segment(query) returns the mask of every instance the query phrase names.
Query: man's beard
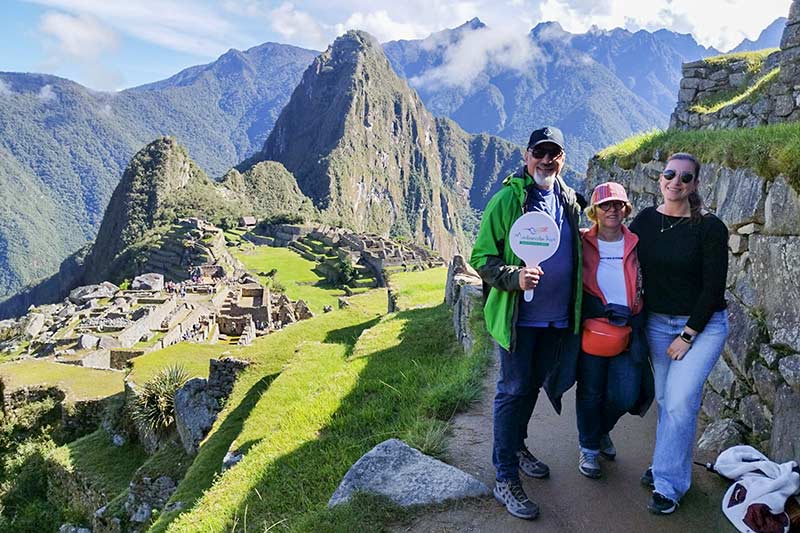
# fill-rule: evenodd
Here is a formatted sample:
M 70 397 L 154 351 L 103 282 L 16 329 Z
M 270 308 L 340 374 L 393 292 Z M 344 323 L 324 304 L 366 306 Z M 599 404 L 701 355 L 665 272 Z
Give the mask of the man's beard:
M 540 187 L 548 189 L 552 188 L 554 184 L 555 180 L 556 174 L 555 170 L 547 175 L 542 174 L 538 169 L 536 169 L 533 177 L 536 184 Z

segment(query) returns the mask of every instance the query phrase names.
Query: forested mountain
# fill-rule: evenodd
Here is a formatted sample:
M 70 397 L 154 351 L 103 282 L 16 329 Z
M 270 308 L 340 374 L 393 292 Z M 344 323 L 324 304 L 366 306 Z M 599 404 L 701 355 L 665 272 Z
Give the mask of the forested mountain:
M 164 81 L 115 93 L 97 93 L 63 78 L 36 74 L 0 73 L 0 197 L 0 207 L 4 214 L 0 219 L 0 300 L 27 283 L 55 272 L 62 260 L 94 237 L 112 192 L 134 152 L 157 137 L 170 134 L 186 147 L 200 166 L 212 176 L 219 176 L 261 146 L 301 75 L 317 53 L 286 45 L 268 43 L 243 52 L 231 50 L 210 64 L 190 68 Z
M 787 17 L 779 17 L 759 34 L 758 38 L 754 41 L 745 38 L 741 43 L 730 51 L 731 53 L 738 52 L 752 51 L 770 48 L 779 47 L 783 31 L 787 22 Z

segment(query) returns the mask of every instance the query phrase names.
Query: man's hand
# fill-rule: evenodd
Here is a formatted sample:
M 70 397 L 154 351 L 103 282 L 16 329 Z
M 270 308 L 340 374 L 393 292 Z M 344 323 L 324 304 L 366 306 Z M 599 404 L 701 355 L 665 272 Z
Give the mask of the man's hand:
M 535 267 L 528 267 L 522 268 L 519 272 L 519 283 L 520 289 L 524 291 L 526 290 L 535 289 L 539 282 L 540 276 L 544 274 L 543 270 L 537 266 Z

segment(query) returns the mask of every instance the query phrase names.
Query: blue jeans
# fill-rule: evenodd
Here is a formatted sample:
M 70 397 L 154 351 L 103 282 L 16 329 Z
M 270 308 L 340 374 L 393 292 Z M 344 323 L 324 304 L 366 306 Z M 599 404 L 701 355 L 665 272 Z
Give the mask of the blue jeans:
M 494 420 L 493 463 L 498 481 L 515 481 L 519 479 L 517 452 L 525 447 L 524 441 L 527 437 L 527 427 L 541 389 L 546 377 L 557 361 L 559 345 L 567 329 L 557 328 L 516 327 L 516 347 L 511 353 L 499 346 L 500 370 L 494 402 Z
M 686 324 L 688 317 L 648 313 L 647 334 L 653 364 L 656 398 L 658 405 L 658 420 L 652 468 L 656 491 L 677 502 L 688 490 L 691 483 L 692 458 L 697 418 L 700 406 L 704 382 L 721 354 L 728 332 L 727 312 L 723 310 L 713 314 L 705 328 L 695 339 L 690 349 L 681 360 L 671 360 L 666 353 L 667 349 Z
M 613 357 L 603 357 L 591 355 L 581 352 L 578 359 L 576 405 L 576 409 L 580 448 L 585 452 L 597 454 L 600 449 L 600 440 L 603 435 L 610 432 L 621 417 L 634 406 L 639 396 L 642 369 L 640 364 L 633 360 L 628 351 Z

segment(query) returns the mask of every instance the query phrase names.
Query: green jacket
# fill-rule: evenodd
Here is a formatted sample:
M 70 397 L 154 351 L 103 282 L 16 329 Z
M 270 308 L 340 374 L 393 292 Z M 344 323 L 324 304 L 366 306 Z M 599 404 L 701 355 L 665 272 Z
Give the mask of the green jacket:
M 507 177 L 503 182 L 503 188 L 491 198 L 483 214 L 481 224 L 469 262 L 491 288 L 485 303 L 484 312 L 487 329 L 494 339 L 506 350 L 512 351 L 515 343 L 515 326 L 517 318 L 518 299 L 521 292 L 519 288 L 519 271 L 523 263 L 511 250 L 508 238 L 511 226 L 518 217 L 522 215 L 527 195 L 526 188 L 534 183 L 523 167 L 520 171 Z M 561 193 L 560 197 L 572 231 L 573 262 L 575 273 L 572 301 L 574 312 L 571 321 L 575 334 L 579 333 L 582 292 L 582 260 L 579 221 L 581 210 L 576 193 L 558 176 L 557 180 Z

